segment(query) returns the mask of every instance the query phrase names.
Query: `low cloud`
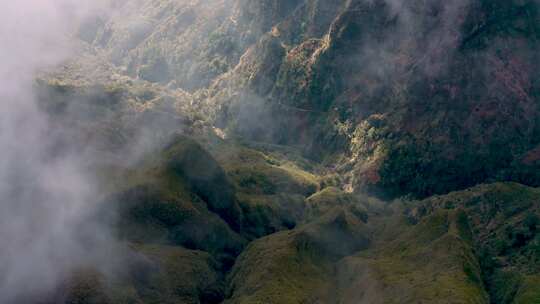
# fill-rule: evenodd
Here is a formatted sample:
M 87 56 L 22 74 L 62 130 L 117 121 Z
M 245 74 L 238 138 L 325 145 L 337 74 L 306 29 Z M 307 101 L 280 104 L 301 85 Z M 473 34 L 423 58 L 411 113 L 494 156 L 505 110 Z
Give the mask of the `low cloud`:
M 36 73 L 59 64 L 70 57 L 75 49 L 71 36 L 80 22 L 104 4 L 96 1 L 55 0 L 2 1 L 0 8 L 0 90 L 1 107 L 0 112 L 0 272 L 0 303 L 32 303 L 35 299 L 50 294 L 75 268 L 88 265 L 96 265 L 105 260 L 106 253 L 113 247 L 112 236 L 107 226 L 94 220 L 97 211 L 96 198 L 97 189 L 83 167 L 84 160 L 76 153 L 77 149 L 58 149 L 62 133 L 54 129 L 47 116 L 40 111 L 33 88 Z

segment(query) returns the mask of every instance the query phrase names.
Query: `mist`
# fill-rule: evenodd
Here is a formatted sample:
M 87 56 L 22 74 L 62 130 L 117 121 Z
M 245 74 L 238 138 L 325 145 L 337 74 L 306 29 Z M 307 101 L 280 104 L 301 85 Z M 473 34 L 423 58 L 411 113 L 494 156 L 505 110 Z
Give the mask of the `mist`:
M 96 194 L 98 190 L 85 169 L 81 149 L 86 143 L 72 143 L 73 147 L 58 147 L 63 134 L 53 128 L 48 118 L 39 108 L 34 90 L 34 80 L 38 72 L 54 67 L 70 57 L 76 49 L 71 36 L 78 23 L 92 14 L 103 4 L 98 1 L 58 0 L 23 0 L 19 1 L 2 1 L 0 9 L 0 98 L 2 105 L 0 116 L 0 238 L 2 242 L 0 253 L 0 303 L 30 303 L 53 294 L 56 288 L 78 267 L 101 265 L 114 243 L 108 227 L 92 219 L 97 211 Z

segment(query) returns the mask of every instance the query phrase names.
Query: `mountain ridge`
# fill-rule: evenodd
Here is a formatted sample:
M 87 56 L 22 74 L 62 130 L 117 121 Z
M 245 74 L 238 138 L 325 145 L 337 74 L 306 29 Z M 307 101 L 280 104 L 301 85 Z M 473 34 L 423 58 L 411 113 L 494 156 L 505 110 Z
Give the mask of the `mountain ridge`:
M 103 183 L 103 200 L 113 207 L 115 232 L 128 248 L 125 274 L 112 278 L 84 268 L 52 303 L 425 303 L 536 303 L 540 301 L 539 276 L 540 174 L 539 65 L 540 3 L 527 0 L 497 1 L 489 0 L 431 1 L 209 0 L 185 1 L 160 0 L 115 1 L 115 9 L 83 24 L 79 34 L 82 53 L 55 71 L 41 75 L 36 84 L 41 106 L 59 127 L 84 136 L 95 151 L 87 167 Z

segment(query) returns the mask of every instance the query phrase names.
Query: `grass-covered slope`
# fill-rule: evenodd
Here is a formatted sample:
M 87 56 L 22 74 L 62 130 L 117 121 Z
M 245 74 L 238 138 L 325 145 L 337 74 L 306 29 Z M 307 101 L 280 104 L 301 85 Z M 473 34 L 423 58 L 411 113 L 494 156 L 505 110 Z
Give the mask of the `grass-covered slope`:
M 340 262 L 338 270 L 339 303 L 482 303 L 489 303 L 487 295 L 483 288 L 480 267 L 470 240 L 470 231 L 463 213 L 441 211 L 413 226 L 401 225 L 398 230 L 391 231 L 395 234 L 392 241 L 380 243 L 372 249 L 347 258 Z
M 220 282 L 220 274 L 217 270 L 216 263 L 209 254 L 199 251 L 186 250 L 180 247 L 174 247 L 157 245 L 133 246 L 130 256 L 125 257 L 128 268 L 122 276 L 114 278 L 109 278 L 90 269 L 78 271 L 71 277 L 70 281 L 65 287 L 65 291 L 54 303 L 84 304 L 153 303 L 165 303 L 169 304 L 182 303 L 196 304 L 201 303 L 218 303 L 223 297 L 223 286 Z
M 368 232 L 363 222 L 353 214 L 342 209 L 338 209 L 313 222 L 290 231 L 281 232 L 258 240 L 249 245 L 239 258 L 230 275 L 229 291 L 232 298 L 225 303 L 309 303 L 329 298 L 331 291 L 333 264 L 339 258 L 369 245 Z
M 117 237 L 129 246 L 121 252 L 115 252 L 123 262 L 111 273 L 104 273 L 97 269 L 84 269 L 74 275 L 63 289 L 58 302 L 73 303 L 205 303 L 221 303 L 226 296 L 226 275 L 230 272 L 235 260 L 250 241 L 276 232 L 293 228 L 302 220 L 305 206 L 304 199 L 319 187 L 316 175 L 301 168 L 285 158 L 281 152 L 258 151 L 238 144 L 226 143 L 214 138 L 208 141 L 203 138 L 196 139 L 178 134 L 163 148 L 148 154 L 133 165 L 106 167 L 100 166 L 97 170 L 107 192 L 102 215 L 105 219 L 112 219 Z M 324 246 L 330 240 L 328 235 L 318 246 Z M 249 183 L 241 182 L 249 178 Z M 254 180 L 252 174 L 258 174 Z
M 354 207 L 363 206 L 363 213 L 354 213 L 354 209 L 347 209 L 343 202 L 351 199 L 345 194 L 340 197 L 335 190 L 328 189 L 307 199 L 313 204 L 315 199 L 334 197 L 335 207 L 288 232 L 282 232 L 262 238 L 250 244 L 237 260 L 229 278 L 229 303 L 472 303 L 539 303 L 538 270 L 538 190 L 514 184 L 491 184 L 422 201 L 415 201 L 404 203 L 395 202 L 393 208 L 385 208 L 352 198 Z
M 72 303 L 243 303 L 468 303 L 534 303 L 538 301 L 539 256 L 538 237 L 540 191 L 513 183 L 488 184 L 420 201 L 386 202 L 342 190 L 346 179 L 301 157 L 296 148 L 222 139 L 200 130 L 197 136 L 175 135 L 167 143 L 146 152 L 135 162 L 101 162 L 93 169 L 103 184 L 106 209 L 102 215 L 115 219 L 116 236 L 128 245 L 123 255 L 122 271 L 113 275 L 94 269 L 81 269 L 62 287 L 57 302 Z
M 484 283 L 493 303 L 535 303 L 540 301 L 540 288 L 536 285 L 540 272 L 539 262 L 540 254 L 538 227 L 540 223 L 540 193 L 538 189 L 530 188 L 517 184 L 495 184 L 478 186 L 466 191 L 453 193 L 446 196 L 430 198 L 420 203 L 412 209 L 411 214 L 412 218 L 417 219 L 426 216 L 439 209 L 454 210 L 459 210 L 465 214 L 470 225 L 472 233 L 472 240 L 481 266 Z

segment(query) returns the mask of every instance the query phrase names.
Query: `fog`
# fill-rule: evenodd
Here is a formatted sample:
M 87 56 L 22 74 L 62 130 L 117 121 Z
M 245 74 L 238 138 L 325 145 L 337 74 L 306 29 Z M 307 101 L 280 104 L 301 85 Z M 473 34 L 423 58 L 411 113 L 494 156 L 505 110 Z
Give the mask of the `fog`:
M 57 145 L 62 139 L 60 133 L 53 129 L 46 115 L 39 110 L 33 88 L 34 79 L 39 71 L 51 68 L 67 59 L 74 53 L 75 47 L 70 37 L 79 22 L 94 12 L 103 4 L 93 0 L 20 0 L 0 2 L 0 99 L 2 103 L 0 114 L 0 228 L 0 303 L 32 303 L 36 297 L 50 296 L 74 269 L 84 266 L 98 264 L 111 248 L 113 243 L 107 226 L 91 220 L 97 209 L 95 199 L 96 190 L 92 178 L 86 174 L 80 154 L 70 151 L 80 151 L 80 149 L 58 149 Z

